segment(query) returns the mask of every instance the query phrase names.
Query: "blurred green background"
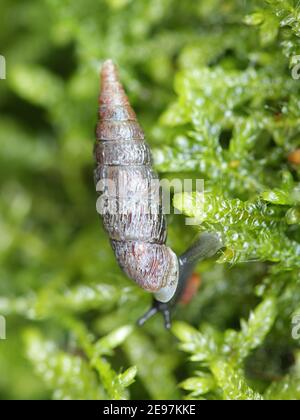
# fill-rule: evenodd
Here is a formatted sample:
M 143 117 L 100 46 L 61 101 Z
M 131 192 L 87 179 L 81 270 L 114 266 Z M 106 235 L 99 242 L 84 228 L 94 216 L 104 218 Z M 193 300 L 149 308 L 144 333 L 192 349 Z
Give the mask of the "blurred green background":
M 0 399 L 81 398 L 130 398 L 169 399 L 182 398 L 185 393 L 177 385 L 192 374 L 194 367 L 178 349 L 175 337 L 163 329 L 161 318 L 154 319 L 142 330 L 135 329 L 134 322 L 150 303 L 150 297 L 125 278 L 118 267 L 96 212 L 96 196 L 93 180 L 93 149 L 100 67 L 104 59 L 111 58 L 119 65 L 122 80 L 154 152 L 157 167 L 161 172 L 172 173 L 177 164 L 177 176 L 189 172 L 194 177 L 202 171 L 193 162 L 193 153 L 200 151 L 191 143 L 187 155 L 184 135 L 166 123 L 168 116 L 160 120 L 162 114 L 176 98 L 173 86 L 176 72 L 200 67 L 244 70 L 255 63 L 272 68 L 272 56 L 276 58 L 279 77 L 289 78 L 288 59 L 280 53 L 272 20 L 265 30 L 267 43 L 259 45 L 259 31 L 244 25 L 245 16 L 263 6 L 265 1 L 199 0 L 26 0 L 1 0 L 0 51 L 7 61 L 7 79 L 0 82 L 0 313 L 7 317 L 7 341 L 0 341 Z M 255 288 L 267 275 L 269 266 L 260 261 L 249 265 L 246 261 L 235 267 L 207 262 L 198 268 L 203 274 L 203 287 L 190 306 L 177 310 L 176 317 L 197 326 L 201 320 L 222 331 L 228 328 L 239 328 L 240 317 L 246 317 L 259 301 Z M 250 360 L 246 370 L 256 390 L 263 391 L 272 381 L 283 377 L 294 363 L 298 344 L 290 338 L 288 312 L 269 342 Z M 183 215 L 169 218 L 169 244 L 180 253 L 191 243 L 196 231 L 185 226 Z M 286 167 L 286 154 L 300 143 L 293 135 L 289 147 L 273 147 L 268 168 L 268 180 Z M 236 181 L 233 165 L 228 174 L 234 185 L 225 195 L 234 198 L 248 199 L 261 191 L 245 186 L 243 179 Z M 295 267 L 292 275 L 298 285 L 298 271 Z M 226 143 L 228 132 L 224 129 L 222 138 Z M 184 125 L 184 133 L 188 133 L 192 126 Z M 268 187 L 274 187 L 274 183 L 264 179 Z M 127 389 L 136 373 L 136 382 Z M 215 183 L 213 170 L 209 169 L 211 178 Z M 176 111 L 170 118 L 176 121 Z M 262 153 L 268 153 L 268 143 Z M 263 173 L 263 162 L 258 169 Z M 293 169 L 296 180 L 299 173 Z M 285 301 L 285 309 L 291 302 Z

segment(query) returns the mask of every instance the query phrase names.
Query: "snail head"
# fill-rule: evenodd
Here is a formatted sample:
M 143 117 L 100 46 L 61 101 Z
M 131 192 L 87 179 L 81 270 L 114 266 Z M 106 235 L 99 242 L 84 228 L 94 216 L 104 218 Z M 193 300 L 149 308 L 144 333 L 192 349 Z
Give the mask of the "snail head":
M 171 328 L 171 311 L 179 301 L 186 287 L 188 281 L 196 265 L 202 260 L 213 257 L 224 246 L 220 237 L 214 233 L 204 232 L 191 247 L 178 258 L 179 270 L 179 277 L 176 291 L 172 299 L 167 302 L 163 302 L 159 300 L 159 294 L 155 294 L 154 297 L 151 308 L 138 320 L 137 324 L 141 326 L 156 314 L 160 312 L 163 316 L 166 330 Z

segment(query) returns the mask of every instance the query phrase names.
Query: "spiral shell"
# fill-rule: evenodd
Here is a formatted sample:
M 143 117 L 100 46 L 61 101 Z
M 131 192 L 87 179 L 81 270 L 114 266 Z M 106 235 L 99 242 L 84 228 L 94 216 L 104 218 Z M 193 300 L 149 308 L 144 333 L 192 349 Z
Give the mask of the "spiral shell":
M 102 213 L 104 227 L 110 238 L 112 246 L 119 264 L 126 274 L 145 290 L 155 292 L 155 296 L 163 302 L 169 300 L 176 290 L 178 279 L 178 259 L 172 250 L 166 246 L 166 221 L 162 211 L 160 188 L 158 183 L 152 182 L 159 179 L 152 168 L 152 162 L 150 149 L 144 139 L 144 133 L 138 122 L 135 114 L 120 82 L 117 70 L 112 61 L 108 60 L 103 65 L 101 75 L 101 90 L 99 100 L 99 121 L 97 125 L 96 134 L 95 156 L 97 164 L 95 171 L 95 181 L 102 200 Z

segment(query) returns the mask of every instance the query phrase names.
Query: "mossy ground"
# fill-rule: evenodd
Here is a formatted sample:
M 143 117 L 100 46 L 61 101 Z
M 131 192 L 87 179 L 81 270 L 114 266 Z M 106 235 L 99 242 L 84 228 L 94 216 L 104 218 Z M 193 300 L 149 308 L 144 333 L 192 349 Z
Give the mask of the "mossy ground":
M 75 1 L 33 0 L 29 2 L 5 0 L 1 2 L 0 52 L 7 60 L 7 80 L 0 80 L 0 212 L 0 314 L 7 317 L 7 341 L 0 341 L 0 398 L 68 398 L 72 399 L 129 398 L 172 399 L 185 397 L 212 399 L 300 399 L 300 341 L 292 337 L 293 318 L 299 310 L 300 286 L 300 203 L 299 187 L 300 165 L 296 150 L 300 147 L 300 82 L 292 77 L 300 50 L 299 3 L 291 0 L 207 0 L 191 1 L 169 0 L 79 0 Z M 169 218 L 169 244 L 179 253 L 191 243 L 199 230 L 210 229 L 223 234 L 226 246 L 219 261 L 206 261 L 197 268 L 203 278 L 201 288 L 191 304 L 177 309 L 173 332 L 165 332 L 160 318 L 154 319 L 143 329 L 135 329 L 135 322 L 149 304 L 151 298 L 126 279 L 118 267 L 96 214 L 92 151 L 97 110 L 98 72 L 102 61 L 110 56 L 118 63 L 124 84 L 153 150 L 156 168 L 164 177 L 204 178 L 207 201 L 201 213 L 195 204 L 195 194 L 175 197 L 174 203 L 186 216 L 200 216 L 203 224 L 195 229 L 184 225 L 184 216 L 174 215 Z M 189 363 L 185 351 L 193 358 Z

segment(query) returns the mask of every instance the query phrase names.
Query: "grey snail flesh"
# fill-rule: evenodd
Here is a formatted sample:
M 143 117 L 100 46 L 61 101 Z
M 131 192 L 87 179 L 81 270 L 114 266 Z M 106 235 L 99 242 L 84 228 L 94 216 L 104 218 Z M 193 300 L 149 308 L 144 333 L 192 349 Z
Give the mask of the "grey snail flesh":
M 158 176 L 152 168 L 152 161 L 150 149 L 145 140 L 143 131 L 139 124 L 119 79 L 117 69 L 111 60 L 107 60 L 102 66 L 101 77 L 101 89 L 99 99 L 99 120 L 96 131 L 95 157 L 97 165 L 95 171 L 95 179 L 97 190 L 101 195 L 101 211 L 104 227 L 108 234 L 118 263 L 128 277 L 132 279 L 145 290 L 154 293 L 156 299 L 161 302 L 167 302 L 171 300 L 177 288 L 179 273 L 179 265 L 177 256 L 166 244 L 167 230 L 165 217 L 162 211 L 161 195 L 158 181 Z

